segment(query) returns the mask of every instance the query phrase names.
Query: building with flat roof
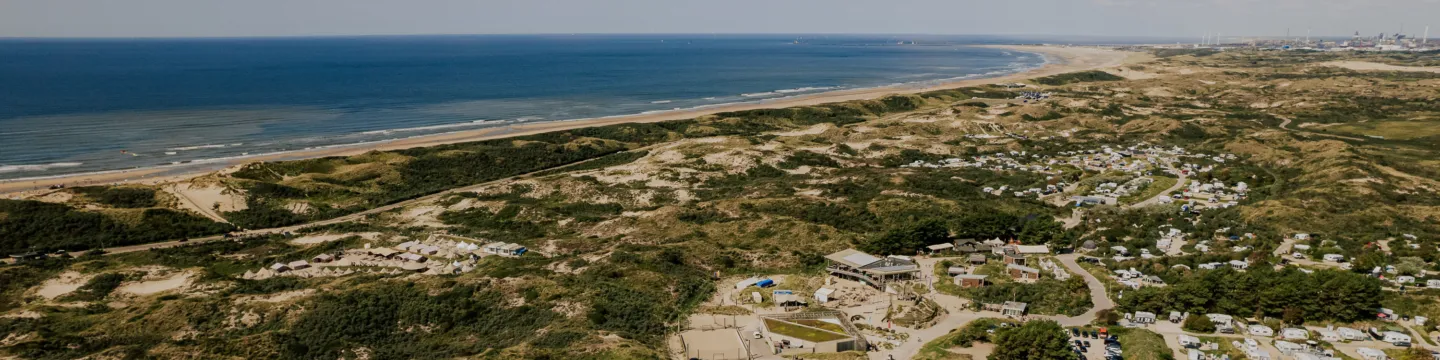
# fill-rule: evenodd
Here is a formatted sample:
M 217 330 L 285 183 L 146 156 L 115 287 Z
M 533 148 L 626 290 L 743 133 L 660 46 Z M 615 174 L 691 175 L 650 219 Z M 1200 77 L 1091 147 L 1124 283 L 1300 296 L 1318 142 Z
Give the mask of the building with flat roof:
M 974 254 L 970 254 L 967 258 L 967 262 L 968 262 L 974 265 L 982 265 L 986 263 L 987 259 L 984 254 L 976 253 Z
M 1007 264 L 1007 271 L 1013 279 L 1025 281 L 1032 281 L 1040 279 L 1040 271 L 1037 269 L 1025 266 L 1013 264 Z
M 827 269 L 831 275 L 862 282 L 873 287 L 882 288 L 886 284 L 899 281 L 908 281 L 918 278 L 920 274 L 920 268 L 914 261 L 906 257 L 892 256 L 881 258 L 853 249 L 847 249 L 842 251 L 824 256 L 829 262 Z
M 1006 250 L 1003 254 L 1003 261 L 1005 264 L 1022 265 L 1027 265 L 1024 255 L 1018 253 L 1012 250 Z
M 867 342 L 861 334 L 849 321 L 845 314 L 837 311 L 820 311 L 788 314 L 772 314 L 760 315 L 761 335 L 779 355 L 790 355 L 852 351 L 864 351 L 867 347 Z
M 528 251 L 527 248 L 519 244 L 503 242 L 493 242 L 483 246 L 482 249 L 485 253 L 504 256 L 515 257 L 522 255 Z
M 1011 316 L 1022 316 L 1026 313 L 1028 305 L 1027 303 L 1020 302 L 1006 301 L 1001 307 L 1000 311 L 1002 315 Z
M 954 277 L 955 284 L 963 288 L 969 288 L 982 287 L 986 285 L 987 275 L 961 274 Z

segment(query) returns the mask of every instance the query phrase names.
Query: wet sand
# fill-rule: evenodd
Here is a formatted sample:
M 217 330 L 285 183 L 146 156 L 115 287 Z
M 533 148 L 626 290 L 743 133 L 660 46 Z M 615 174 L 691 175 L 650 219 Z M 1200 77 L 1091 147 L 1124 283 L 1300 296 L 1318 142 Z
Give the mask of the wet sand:
M 1050 62 L 1044 66 L 1027 71 L 994 77 L 960 80 L 926 87 L 900 86 L 845 90 L 766 101 L 712 107 L 701 109 L 590 119 L 536 123 L 456 132 L 370 143 L 254 156 L 209 166 L 197 165 L 180 168 L 172 167 L 160 167 L 43 178 L 0 180 L 0 194 L 8 198 L 22 197 L 58 184 L 69 186 L 134 183 L 159 184 L 181 181 L 210 173 L 220 168 L 258 161 L 273 161 L 335 156 L 350 156 L 372 151 L 395 150 L 527 135 L 578 128 L 626 123 L 640 123 L 687 119 L 724 112 L 804 106 L 855 100 L 877 99 L 889 95 L 915 93 L 997 83 L 1022 81 L 1026 79 L 1071 72 L 1114 67 L 1143 60 L 1144 54 L 1086 47 L 1016 46 L 988 46 L 989 47 L 1044 54 Z

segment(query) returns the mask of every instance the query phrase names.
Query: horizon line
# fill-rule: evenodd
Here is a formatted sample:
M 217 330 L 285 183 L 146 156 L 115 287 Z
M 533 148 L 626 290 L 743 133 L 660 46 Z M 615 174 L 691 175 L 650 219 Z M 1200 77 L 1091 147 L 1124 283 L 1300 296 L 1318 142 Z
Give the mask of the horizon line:
M 939 33 L 835 33 L 817 32 L 813 33 L 793 32 L 759 33 L 733 32 L 690 33 L 683 32 L 666 33 L 589 32 L 591 33 L 445 33 L 423 34 L 324 34 L 302 35 L 246 35 L 224 36 L 0 36 L 0 41 L 11 40 L 190 40 L 261 39 L 354 38 L 411 37 L 519 36 L 700 36 L 965 36 L 988 37 L 1043 37 L 1076 38 L 1151 39 L 1170 39 L 1189 38 L 1189 36 L 1108 35 L 1017 34 Z

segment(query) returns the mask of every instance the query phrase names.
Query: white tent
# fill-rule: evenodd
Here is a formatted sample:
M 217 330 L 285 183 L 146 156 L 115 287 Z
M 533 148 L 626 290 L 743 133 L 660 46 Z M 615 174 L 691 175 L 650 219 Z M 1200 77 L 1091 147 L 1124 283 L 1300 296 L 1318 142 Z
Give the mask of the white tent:
M 829 296 L 834 293 L 834 289 L 825 288 L 821 287 L 814 294 L 817 301 L 821 303 L 825 303 L 829 301 Z
M 736 283 L 735 287 L 737 290 L 746 288 L 755 284 L 760 280 L 753 277 L 743 280 Z

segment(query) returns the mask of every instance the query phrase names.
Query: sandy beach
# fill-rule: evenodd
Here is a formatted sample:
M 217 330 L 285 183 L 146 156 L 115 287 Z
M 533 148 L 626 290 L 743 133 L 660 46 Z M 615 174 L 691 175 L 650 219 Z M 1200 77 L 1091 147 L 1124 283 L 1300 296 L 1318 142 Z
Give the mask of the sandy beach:
M 855 100 L 873 99 L 895 94 L 915 93 L 1021 80 L 1077 71 L 1115 67 L 1144 59 L 1145 54 L 1085 47 L 1023 46 L 986 46 L 1042 54 L 1050 61 L 1045 66 L 1027 71 L 994 77 L 960 80 L 926 87 L 900 86 L 835 91 L 766 101 L 712 107 L 699 109 L 603 118 L 535 123 L 448 133 L 378 142 L 254 156 L 219 164 L 203 169 L 160 167 L 31 179 L 0 180 L 0 193 L 8 197 L 18 197 L 59 184 L 70 186 L 132 183 L 159 184 L 181 181 L 212 172 L 215 168 L 259 161 L 272 161 L 334 156 L 348 156 L 373 151 L 393 150 L 528 135 L 561 130 L 626 123 L 656 122 L 692 118 L 724 112 L 812 105 Z

